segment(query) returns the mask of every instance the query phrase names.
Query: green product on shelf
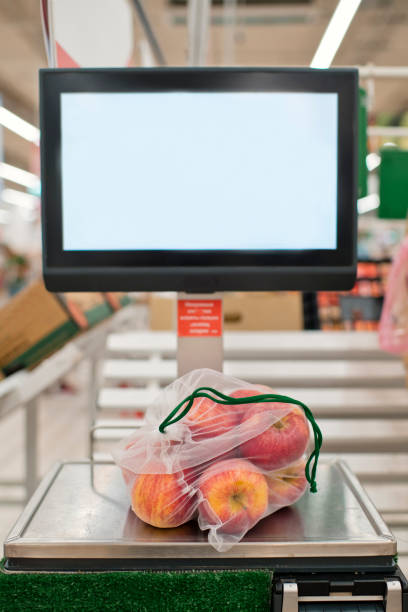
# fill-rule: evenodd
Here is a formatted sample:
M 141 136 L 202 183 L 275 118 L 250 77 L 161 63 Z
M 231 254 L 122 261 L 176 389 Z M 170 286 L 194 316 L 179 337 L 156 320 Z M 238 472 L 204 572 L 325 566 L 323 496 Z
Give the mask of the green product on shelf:
M 393 147 L 389 147 L 381 149 L 381 160 L 379 176 L 380 182 L 380 205 L 378 211 L 379 218 L 398 219 L 406 219 L 408 210 L 408 150 L 403 150 Z
M 367 176 L 368 174 L 366 162 L 367 152 L 367 93 L 363 88 L 359 88 L 359 101 L 358 130 L 358 198 L 366 197 L 367 193 Z

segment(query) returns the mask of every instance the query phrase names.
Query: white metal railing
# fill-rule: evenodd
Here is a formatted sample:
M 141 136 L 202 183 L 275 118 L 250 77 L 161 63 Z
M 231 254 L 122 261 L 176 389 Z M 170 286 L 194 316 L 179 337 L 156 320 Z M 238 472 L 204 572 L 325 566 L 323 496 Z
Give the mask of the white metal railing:
M 134 312 L 132 306 L 128 306 L 112 315 L 109 319 L 101 323 L 94 328 L 82 334 L 67 344 L 31 371 L 20 371 L 0 382 L 0 418 L 16 408 L 21 407 L 25 410 L 25 476 L 23 481 L 13 481 L 11 484 L 25 487 L 26 498 L 29 498 L 35 489 L 38 479 L 38 462 L 37 451 L 38 433 L 37 429 L 38 421 L 38 401 L 42 393 L 51 387 L 72 370 L 84 359 L 89 359 L 92 363 L 89 390 L 89 406 L 96 406 L 97 398 L 96 369 L 96 363 L 105 349 L 107 335 L 111 332 L 120 328 L 134 318 Z

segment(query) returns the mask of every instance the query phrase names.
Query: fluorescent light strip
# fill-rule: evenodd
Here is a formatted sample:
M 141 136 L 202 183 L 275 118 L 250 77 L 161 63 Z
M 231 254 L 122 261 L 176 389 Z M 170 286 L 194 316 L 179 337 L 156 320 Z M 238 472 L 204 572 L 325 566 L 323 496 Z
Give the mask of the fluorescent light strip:
M 357 204 L 358 208 L 358 214 L 363 214 L 369 212 L 378 208 L 380 203 L 380 200 L 378 194 L 371 194 L 359 199 Z
M 5 203 L 14 205 L 19 206 L 26 209 L 31 210 L 35 209 L 38 201 L 38 198 L 30 194 L 20 191 L 13 189 L 8 188 L 3 190 L 0 194 L 0 199 Z
M 25 139 L 36 144 L 39 144 L 40 130 L 36 127 L 0 105 L 0 125 L 1 125 Z
M 31 189 L 39 189 L 39 178 L 35 175 L 31 173 L 11 165 L 7 164 L 3 162 L 0 162 L 0 178 L 7 180 Z
M 381 162 L 381 158 L 379 154 L 372 152 L 374 153 L 369 153 L 366 157 L 366 164 L 368 171 L 372 171 L 379 167 L 379 166 Z
M 329 68 L 337 52 L 346 33 L 355 14 L 359 7 L 361 0 L 340 0 L 329 23 L 311 63 L 309 67 L 325 69 Z

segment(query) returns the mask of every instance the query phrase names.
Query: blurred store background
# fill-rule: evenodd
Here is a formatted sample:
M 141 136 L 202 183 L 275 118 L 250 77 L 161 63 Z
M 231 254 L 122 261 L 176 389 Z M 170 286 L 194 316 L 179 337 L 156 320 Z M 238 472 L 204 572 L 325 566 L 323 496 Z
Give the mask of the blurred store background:
M 256 66 L 310 66 L 337 4 L 337 0 L 237 0 L 190 2 L 179 0 L 163 0 L 106 2 L 107 8 L 119 21 L 117 28 L 108 30 L 101 11 L 100 24 L 95 16 L 102 4 L 93 1 L 65 3 L 76 19 L 75 29 L 69 25 L 63 2 L 53 2 L 56 35 L 61 37 L 62 43 L 44 44 L 42 16 L 39 3 L 28 0 L 0 0 L 0 7 L 0 229 L 0 304 L 5 304 L 9 298 L 41 274 L 40 191 L 39 171 L 38 90 L 38 69 L 48 65 L 47 55 L 59 65 L 98 65 L 102 64 L 144 66 L 200 64 L 211 66 L 235 65 Z M 285 321 L 286 329 L 308 328 L 372 330 L 376 328 L 390 260 L 405 231 L 408 179 L 408 79 L 406 35 L 408 22 L 408 4 L 403 0 L 363 0 L 360 5 L 333 59 L 332 66 L 361 66 L 360 119 L 359 240 L 360 278 L 353 292 L 345 296 L 330 294 L 304 297 L 304 320 Z M 119 38 L 122 46 L 113 53 L 109 45 L 114 48 Z M 302 296 L 292 296 L 292 302 L 300 301 Z

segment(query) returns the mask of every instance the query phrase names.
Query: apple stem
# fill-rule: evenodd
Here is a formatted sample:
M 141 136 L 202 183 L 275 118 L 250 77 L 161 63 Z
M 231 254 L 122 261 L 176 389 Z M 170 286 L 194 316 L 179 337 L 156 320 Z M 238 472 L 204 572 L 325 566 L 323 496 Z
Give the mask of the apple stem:
M 259 403 L 280 403 L 293 404 L 297 405 L 303 409 L 305 416 L 311 425 L 313 431 L 314 441 L 314 448 L 309 457 L 306 463 L 305 470 L 305 476 L 310 485 L 310 492 L 317 493 L 316 474 L 318 461 L 323 440 L 323 436 L 311 410 L 305 404 L 298 400 L 287 396 L 271 393 L 261 394 L 253 396 L 238 398 L 234 398 L 224 394 L 211 387 L 199 387 L 192 393 L 179 403 L 159 425 L 159 431 L 164 434 L 167 427 L 179 421 L 187 415 L 193 404 L 196 398 L 207 398 L 218 404 L 227 405 L 237 405 Z

